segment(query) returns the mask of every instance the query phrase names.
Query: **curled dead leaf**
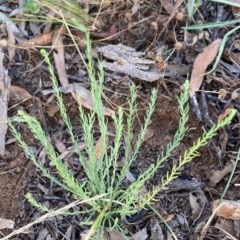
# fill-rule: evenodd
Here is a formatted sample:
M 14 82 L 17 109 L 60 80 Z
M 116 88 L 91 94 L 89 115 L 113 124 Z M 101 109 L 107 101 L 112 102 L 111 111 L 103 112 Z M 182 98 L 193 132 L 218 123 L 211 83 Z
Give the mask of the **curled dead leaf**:
M 211 177 L 210 178 L 210 182 L 212 186 L 214 186 L 222 180 L 227 174 L 231 173 L 232 169 L 233 171 L 234 165 L 234 164 L 230 162 L 230 163 L 225 166 L 224 169 L 220 170 L 217 170 L 213 172 Z
M 16 86 L 12 85 L 10 88 L 10 99 L 13 101 L 21 101 L 32 98 L 32 95 L 26 90 L 18 86 Z

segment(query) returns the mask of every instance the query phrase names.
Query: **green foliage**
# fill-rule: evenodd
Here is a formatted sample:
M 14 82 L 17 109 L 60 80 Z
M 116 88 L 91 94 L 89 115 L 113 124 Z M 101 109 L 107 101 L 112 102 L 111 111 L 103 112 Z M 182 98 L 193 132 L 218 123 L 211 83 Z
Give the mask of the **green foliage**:
M 217 134 L 217 131 L 224 126 L 229 124 L 233 118 L 236 113 L 236 110 L 232 110 L 223 120 L 219 121 L 214 125 L 212 127 L 193 143 L 192 147 L 184 152 L 183 156 L 180 156 L 179 160 L 177 165 L 174 165 L 170 172 L 166 173 L 166 178 L 162 178 L 162 187 L 164 187 L 168 185 L 174 178 L 178 177 L 180 173 L 180 169 L 186 164 L 192 161 L 195 157 L 200 156 L 198 149 L 207 144 L 210 139 Z
M 240 3 L 238 1 L 234 1 L 230 0 L 232 1 L 228 0 L 211 0 L 209 1 L 220 3 L 226 4 L 232 6 L 240 8 L 238 7 L 240 7 Z
M 70 25 L 71 18 L 76 18 L 80 22 L 85 25 L 90 27 L 93 22 L 93 18 L 81 7 L 80 3 L 76 0 L 26 0 L 24 7 L 23 17 L 14 20 L 21 21 L 25 21 L 42 22 L 44 23 L 49 22 L 53 23 L 62 24 L 68 23 Z M 55 14 L 49 14 L 49 12 L 53 12 Z
M 91 24 L 93 20 L 91 16 L 85 12 L 83 8 L 82 8 L 77 0 L 35 0 L 39 6 L 54 12 L 56 13 L 57 17 L 54 17 L 56 21 L 62 22 L 62 19 L 66 19 L 66 21 L 68 21 L 73 18 L 74 18 L 78 19 L 81 23 L 87 25 L 87 26 Z
M 27 193 L 26 196 L 26 198 L 31 205 L 39 209 L 40 211 L 45 212 L 49 212 L 49 209 L 45 206 L 41 204 L 38 202 L 33 198 L 31 193 Z
M 33 14 L 38 14 L 40 11 L 40 7 L 36 2 L 35 0 L 27 0 L 24 7 L 24 10 L 28 11 Z
M 200 4 L 200 0 L 187 0 L 186 5 L 186 6 L 188 13 L 188 19 L 191 21 L 195 20 L 193 19 L 194 15 L 197 10 L 197 9 Z
M 84 170 L 85 178 L 80 181 L 76 180 L 69 169 L 60 158 L 37 120 L 23 111 L 19 111 L 17 116 L 13 117 L 9 122 L 10 129 L 27 155 L 41 172 L 53 182 L 72 194 L 73 198 L 78 199 L 86 200 L 89 205 L 80 213 L 87 218 L 83 219 L 85 225 L 91 225 L 91 229 L 86 237 L 87 240 L 96 233 L 97 238 L 101 240 L 103 231 L 105 225 L 118 229 L 123 232 L 120 222 L 127 216 L 135 213 L 142 207 L 153 204 L 155 195 L 170 183 L 169 182 L 180 174 L 180 170 L 183 165 L 191 161 L 195 157 L 199 155 L 198 150 L 201 146 L 205 145 L 210 138 L 216 134 L 218 129 L 229 123 L 235 113 L 234 110 L 223 120 L 214 125 L 209 131 L 205 133 L 179 159 L 179 161 L 166 176 L 162 181 L 162 185 L 153 187 L 153 189 L 143 195 L 140 193 L 146 181 L 152 178 L 158 169 L 163 166 L 166 161 L 171 155 L 174 149 L 178 147 L 186 132 L 187 128 L 188 114 L 189 110 L 188 99 L 189 81 L 186 81 L 183 86 L 184 89 L 178 98 L 180 117 L 178 129 L 174 136 L 173 140 L 167 145 L 165 153 L 160 154 L 155 163 L 150 165 L 138 178 L 124 190 L 122 184 L 128 171 L 136 159 L 148 127 L 151 121 L 151 117 L 154 111 L 157 94 L 157 90 L 153 88 L 144 122 L 139 132 L 137 139 L 133 146 L 133 123 L 136 115 L 137 107 L 137 89 L 135 85 L 130 85 L 130 95 L 128 101 L 129 108 L 126 113 L 120 106 L 117 113 L 109 120 L 104 116 L 104 108 L 102 97 L 104 86 L 104 70 L 101 62 L 98 63 L 97 72 L 93 60 L 91 46 L 90 35 L 86 28 L 73 19 L 71 19 L 72 25 L 82 30 L 86 35 L 86 40 L 87 44 L 86 55 L 88 59 L 87 68 L 91 86 L 91 93 L 93 108 L 89 113 L 85 112 L 81 104 L 79 104 L 79 120 L 80 118 L 86 148 L 84 152 L 80 151 L 71 121 L 64 105 L 62 96 L 59 90 L 53 67 L 45 50 L 40 50 L 49 68 L 50 75 L 62 118 L 70 135 L 72 143 L 77 150 L 79 161 Z M 30 152 L 27 145 L 19 133 L 16 129 L 15 124 L 26 124 L 35 138 L 39 141 L 46 151 L 48 159 L 53 163 L 59 176 L 54 175 L 39 162 L 34 154 Z M 96 157 L 95 150 L 94 127 L 98 123 L 98 131 L 102 137 L 101 142 L 101 157 Z M 109 146 L 108 129 L 108 121 L 113 121 L 115 131 L 114 142 L 112 146 Z M 52 211 L 34 200 L 28 193 L 27 198 L 32 205 L 43 211 Z M 124 163 L 121 169 L 118 165 L 120 156 L 121 146 L 124 139 Z M 87 200 L 103 194 L 105 196 L 91 201 Z M 77 214 L 80 212 L 74 212 L 70 214 Z

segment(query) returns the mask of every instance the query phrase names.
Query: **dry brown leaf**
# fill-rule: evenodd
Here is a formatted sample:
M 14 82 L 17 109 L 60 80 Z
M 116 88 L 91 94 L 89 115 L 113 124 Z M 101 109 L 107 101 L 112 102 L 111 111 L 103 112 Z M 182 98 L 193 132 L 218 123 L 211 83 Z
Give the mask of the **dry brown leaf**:
M 167 9 L 167 11 L 170 15 L 173 11 L 174 7 L 172 3 L 170 2 L 172 1 L 166 0 L 159 0 L 161 4 L 164 8 L 166 11 Z
M 16 43 L 14 34 L 12 29 L 11 26 L 14 26 L 10 23 L 12 22 L 7 22 L 6 25 L 6 27 L 8 35 L 8 47 L 9 61 L 12 62 L 15 56 L 16 49 L 15 44 Z
M 60 92 L 65 93 L 71 93 L 74 99 L 80 104 L 86 108 L 91 110 L 93 109 L 93 105 L 92 101 L 91 92 L 87 89 L 84 87 L 82 87 L 80 83 L 72 83 L 74 84 L 69 84 L 67 88 L 65 90 L 62 86 L 58 88 Z M 107 116 L 113 116 L 115 115 L 115 111 L 105 107 L 103 107 L 104 114 Z M 46 95 L 54 92 L 54 89 L 45 89 L 47 90 L 42 90 L 43 95 Z M 79 97 L 81 100 L 81 102 L 79 102 Z
M 13 86 L 13 84 L 10 88 L 10 99 L 13 101 L 21 101 L 32 98 L 32 95 L 26 90 L 18 86 Z
M 104 138 L 103 139 L 102 134 L 97 141 L 95 147 L 95 155 L 97 159 L 100 159 L 103 155 L 104 154 L 103 150 Z
M 60 109 L 58 105 L 53 105 L 55 106 L 47 106 L 46 109 L 47 113 L 50 117 L 54 117 L 56 114 L 57 113 L 58 113 Z
M 145 227 L 142 229 L 141 229 L 133 235 L 133 239 L 136 240 L 146 240 L 148 237 L 147 228 Z
M 195 60 L 193 67 L 193 69 L 190 81 L 190 88 L 189 92 L 191 98 L 192 97 L 194 96 L 196 91 L 198 91 L 202 83 L 204 75 L 208 66 L 213 60 L 217 54 L 222 41 L 221 39 L 217 39 L 209 45 L 203 49 L 203 52 L 199 54 Z
M 3 63 L 3 59 L 4 55 L 0 48 L 0 93 L 1 91 L 0 98 L 0 156 L 3 156 L 5 152 L 5 137 L 7 129 L 8 116 L 7 115 L 8 105 L 9 89 L 11 84 L 11 80 L 8 75 L 8 71 L 4 68 Z
M 50 33 L 45 33 L 35 37 L 29 40 L 23 42 L 17 45 L 18 47 L 23 48 L 34 48 L 38 46 L 42 46 L 46 45 L 51 44 L 53 36 L 53 33 L 55 32 L 48 32 Z
M 103 239 L 106 240 L 123 240 L 125 239 L 121 233 L 119 231 L 115 229 L 105 228 L 104 232 L 104 236 Z
M 74 83 L 76 84 L 71 84 L 71 85 L 73 88 L 72 96 L 73 96 L 76 101 L 77 101 L 77 96 L 76 98 L 75 94 L 82 99 L 80 104 L 86 108 L 91 110 L 93 109 L 93 105 L 92 101 L 91 92 L 87 89 L 83 87 L 78 84 Z M 108 108 L 104 107 L 103 108 L 104 114 L 107 116 L 114 116 L 116 112 Z
M 213 186 L 214 186 L 222 180 L 227 174 L 231 173 L 232 169 L 233 171 L 234 165 L 234 164 L 230 162 L 230 163 L 225 166 L 224 169 L 220 170 L 217 170 L 213 172 L 211 178 L 210 176 L 210 181 L 212 185 Z
M 107 35 L 107 39 L 108 41 L 117 40 L 117 35 L 116 37 L 117 33 L 117 30 L 118 32 L 116 25 L 114 24 L 112 25 L 111 26 L 109 30 Z
M 53 55 L 56 68 L 59 80 L 60 81 L 63 88 L 64 89 L 66 89 L 68 87 L 69 83 L 66 71 L 65 61 L 64 50 L 64 46 L 62 36 L 62 32 L 61 30 L 56 32 L 55 33 L 53 36 L 52 43 L 54 47 Z M 56 45 L 57 47 L 57 48 L 55 47 Z
M 0 229 L 13 229 L 14 227 L 15 222 L 11 220 L 8 219 L 4 219 L 0 218 Z
M 240 220 L 240 201 L 222 200 L 222 201 L 218 206 L 219 200 L 215 200 L 212 205 L 213 207 L 213 211 L 216 211 L 216 215 L 222 217 L 226 218 L 227 219 Z
M 168 222 L 172 220 L 175 216 L 174 214 L 170 214 L 166 216 L 165 215 L 164 219 L 167 223 Z

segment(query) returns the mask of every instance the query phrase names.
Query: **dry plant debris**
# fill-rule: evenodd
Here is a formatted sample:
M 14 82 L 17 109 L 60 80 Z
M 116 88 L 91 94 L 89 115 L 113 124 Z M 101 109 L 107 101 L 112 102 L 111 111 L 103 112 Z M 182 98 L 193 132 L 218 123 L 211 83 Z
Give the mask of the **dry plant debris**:
M 104 68 L 111 71 L 131 76 L 133 78 L 138 78 L 138 79 L 150 82 L 155 81 L 162 77 L 171 75 L 171 73 L 167 73 L 161 72 L 154 68 L 154 60 L 143 59 L 144 53 L 142 52 L 138 52 L 133 48 L 121 44 L 115 45 L 110 44 L 105 46 L 96 48 L 97 52 L 101 53 L 105 58 L 110 60 L 114 62 L 104 61 Z
M 212 185 L 212 186 L 216 186 L 216 184 L 220 182 L 227 174 L 231 173 L 234 167 L 234 164 L 233 163 L 229 163 L 221 170 L 217 170 L 213 172 L 211 178 L 210 176 L 210 181 Z
M 0 95 L 0 156 L 4 156 L 5 152 L 5 137 L 7 130 L 8 114 L 7 116 L 8 107 L 9 93 L 10 95 L 11 80 L 8 75 L 8 71 L 6 69 L 3 64 L 3 61 L 4 55 L 1 48 L 0 49 Z
M 213 211 L 215 211 L 217 216 L 223 217 L 227 219 L 229 219 L 240 220 L 240 201 L 222 200 L 217 199 L 219 200 L 214 200 L 213 205 Z
M 14 223 L 15 225 L 14 221 L 8 219 L 4 219 L 0 218 L 0 230 L 5 229 L 13 229 L 14 227 Z

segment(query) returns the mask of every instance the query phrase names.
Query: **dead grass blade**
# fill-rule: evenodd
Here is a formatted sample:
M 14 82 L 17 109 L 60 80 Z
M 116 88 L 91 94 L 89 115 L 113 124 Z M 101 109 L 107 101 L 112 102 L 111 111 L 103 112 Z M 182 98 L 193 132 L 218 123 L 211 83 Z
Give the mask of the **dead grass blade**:
M 189 93 L 191 98 L 192 97 L 194 96 L 196 91 L 198 91 L 202 83 L 204 76 L 205 73 L 208 66 L 213 60 L 216 56 L 220 47 L 222 41 L 221 39 L 217 39 L 209 45 L 203 49 L 203 52 L 199 54 L 195 60 L 193 67 L 193 69 L 190 81 L 190 88 Z
M 8 240 L 12 237 L 21 233 L 23 233 L 27 231 L 30 227 L 36 224 L 44 221 L 49 218 L 59 215 L 71 208 L 72 208 L 77 205 L 87 203 L 91 201 L 93 201 L 101 198 L 104 197 L 105 194 L 103 194 L 92 198 L 90 198 L 87 200 L 78 200 L 71 203 L 66 206 L 63 207 L 55 211 L 51 212 L 48 213 L 43 215 L 34 221 L 13 232 L 2 238 L 0 239 L 3 240 Z

